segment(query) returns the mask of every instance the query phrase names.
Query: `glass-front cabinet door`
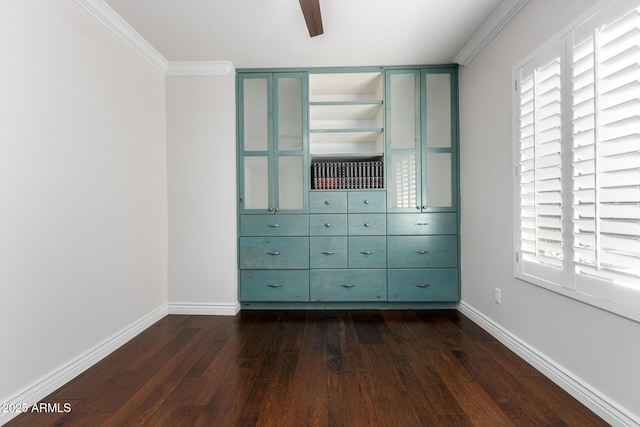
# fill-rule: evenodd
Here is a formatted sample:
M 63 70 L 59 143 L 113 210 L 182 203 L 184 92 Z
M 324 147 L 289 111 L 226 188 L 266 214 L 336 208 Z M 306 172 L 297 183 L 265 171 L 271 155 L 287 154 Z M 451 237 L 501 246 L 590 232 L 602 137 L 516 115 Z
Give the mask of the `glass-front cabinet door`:
M 450 211 L 457 208 L 455 151 L 457 135 L 457 111 L 452 101 L 455 96 L 455 72 L 448 70 L 407 69 L 409 70 L 387 70 L 386 79 L 386 128 L 388 165 L 387 188 L 388 205 L 389 211 L 408 212 Z
M 307 138 L 305 129 L 307 128 L 307 73 L 238 73 L 239 156 L 240 186 L 239 206 L 241 213 L 299 213 L 306 212 L 306 156 Z

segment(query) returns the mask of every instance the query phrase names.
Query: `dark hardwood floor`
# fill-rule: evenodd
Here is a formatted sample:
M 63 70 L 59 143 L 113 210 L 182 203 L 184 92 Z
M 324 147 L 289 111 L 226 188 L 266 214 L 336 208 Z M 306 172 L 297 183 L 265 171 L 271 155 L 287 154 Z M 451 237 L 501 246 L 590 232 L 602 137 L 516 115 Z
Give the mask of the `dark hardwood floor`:
M 6 426 L 257 426 L 394 426 L 601 426 L 607 424 L 457 311 L 244 311 L 235 317 L 169 315 L 81 375 L 43 400 L 47 403 L 71 404 L 69 413 L 24 413 L 10 422 Z

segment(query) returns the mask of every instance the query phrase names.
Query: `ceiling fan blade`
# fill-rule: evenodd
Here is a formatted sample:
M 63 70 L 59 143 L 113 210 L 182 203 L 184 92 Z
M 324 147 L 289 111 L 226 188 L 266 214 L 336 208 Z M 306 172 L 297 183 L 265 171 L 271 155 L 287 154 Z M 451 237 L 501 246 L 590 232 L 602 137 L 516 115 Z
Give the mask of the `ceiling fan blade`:
M 314 37 L 318 35 L 323 34 L 323 28 L 319 0 L 299 0 L 300 5 L 307 25 L 310 37 Z

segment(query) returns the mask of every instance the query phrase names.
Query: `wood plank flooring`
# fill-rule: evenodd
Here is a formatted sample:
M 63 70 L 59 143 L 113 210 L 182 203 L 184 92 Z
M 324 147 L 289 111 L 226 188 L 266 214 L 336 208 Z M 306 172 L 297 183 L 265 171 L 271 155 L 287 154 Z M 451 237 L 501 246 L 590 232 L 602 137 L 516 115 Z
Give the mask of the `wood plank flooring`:
M 168 316 L 41 402 L 71 406 L 71 413 L 24 413 L 10 422 L 6 426 L 332 426 L 581 426 L 603 426 L 607 424 L 460 313 L 454 310 L 402 311 L 244 311 L 235 317 L 201 316 Z

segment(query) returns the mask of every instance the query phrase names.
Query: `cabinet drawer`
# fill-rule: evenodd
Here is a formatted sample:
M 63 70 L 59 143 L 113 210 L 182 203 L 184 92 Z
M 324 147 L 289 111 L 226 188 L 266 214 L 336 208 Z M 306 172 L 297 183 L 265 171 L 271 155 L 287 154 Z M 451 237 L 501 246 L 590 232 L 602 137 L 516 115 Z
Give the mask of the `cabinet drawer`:
M 310 268 L 347 268 L 348 263 L 347 262 L 348 257 L 347 250 L 347 237 L 314 237 L 310 239 Z
M 386 275 L 379 271 L 361 270 L 312 270 L 310 273 L 310 301 L 386 301 Z
M 309 301 L 309 275 L 308 271 L 300 270 L 241 270 L 240 275 L 240 301 Z
M 348 220 L 348 235 L 386 235 L 386 214 L 350 214 Z
M 310 214 L 309 225 L 310 236 L 338 236 L 347 234 L 347 218 L 346 214 Z
M 358 237 L 348 237 L 349 268 L 371 268 L 382 269 L 386 268 L 386 238 L 383 236 L 358 236 Z
M 388 268 L 417 268 L 440 267 L 457 267 L 457 236 L 387 236 L 388 254 Z
M 356 192 L 350 192 L 348 195 L 348 213 L 382 213 L 386 212 L 386 192 L 382 191 L 367 191 L 365 192 L 360 191 Z
M 239 261 L 240 269 L 308 269 L 309 265 L 309 237 L 275 237 L 271 238 L 251 237 L 240 237 L 240 252 Z
M 459 301 L 460 297 L 458 278 L 458 271 L 454 269 L 423 269 L 419 270 L 388 270 L 388 301 L 406 302 L 413 301 L 430 302 Z
M 417 214 L 389 214 L 387 218 L 387 226 L 388 234 L 393 235 L 416 235 L 439 234 L 457 234 L 457 213 L 419 213 Z
M 308 236 L 309 220 L 307 215 L 240 215 L 240 236 Z
M 347 192 L 310 192 L 309 197 L 309 208 L 311 213 L 347 213 Z

